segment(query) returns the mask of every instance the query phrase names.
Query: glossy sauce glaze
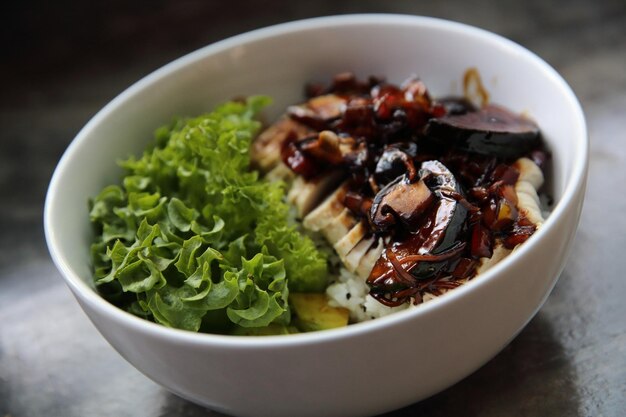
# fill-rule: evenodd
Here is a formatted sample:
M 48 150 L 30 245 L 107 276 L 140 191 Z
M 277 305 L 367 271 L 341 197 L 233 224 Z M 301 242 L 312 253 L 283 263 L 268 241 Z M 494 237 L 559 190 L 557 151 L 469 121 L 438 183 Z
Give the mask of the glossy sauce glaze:
M 536 226 L 519 210 L 515 186 L 520 173 L 515 163 L 518 158 L 526 156 L 542 168 L 548 157 L 537 124 L 502 107 L 486 103 L 488 95 L 482 90 L 480 108 L 464 97 L 448 97 L 437 100 L 431 98 L 423 82 L 413 77 L 399 87 L 376 77 L 361 82 L 351 73 L 337 75 L 329 87 L 311 85 L 307 87 L 309 102 L 288 108 L 289 119 L 315 132 L 304 137 L 293 134 L 287 136 L 281 147 L 281 159 L 292 171 L 306 179 L 314 179 L 320 172 L 341 171 L 348 179 L 348 187 L 342 198 L 344 204 L 354 216 L 367 225 L 369 235 L 382 238 L 386 246 L 367 279 L 372 297 L 385 305 L 394 306 L 409 302 L 420 303 L 425 291 L 436 293 L 455 287 L 474 276 L 481 259 L 490 258 L 496 244 L 510 249 L 523 242 L 535 232 Z M 466 85 L 471 79 L 476 85 L 475 75 L 466 75 Z

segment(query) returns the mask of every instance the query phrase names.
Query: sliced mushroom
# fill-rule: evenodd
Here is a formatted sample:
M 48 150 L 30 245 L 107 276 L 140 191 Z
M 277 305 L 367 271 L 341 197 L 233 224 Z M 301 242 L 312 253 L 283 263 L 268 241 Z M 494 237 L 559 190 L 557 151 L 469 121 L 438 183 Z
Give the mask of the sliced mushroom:
M 325 130 L 320 132 L 316 138 L 312 138 L 301 142 L 298 145 L 301 151 L 311 156 L 320 161 L 324 161 L 333 165 L 337 165 L 341 163 L 343 159 L 338 136 L 333 131 Z
M 540 146 L 541 140 L 538 126 L 531 120 L 515 114 L 501 107 L 493 105 L 488 105 L 475 112 L 469 112 L 459 115 L 449 115 L 439 118 L 432 118 L 426 126 L 425 133 L 426 137 L 446 146 L 452 146 L 473 153 L 488 155 L 497 155 L 502 157 L 511 158 L 519 157 Z
M 463 193 L 460 185 L 452 173 L 440 161 L 426 161 L 421 164 L 420 176 L 432 189 L 436 196 L 439 197 L 439 204 L 433 215 L 432 227 L 428 236 L 424 242 L 422 251 L 425 253 L 439 253 L 448 250 L 457 244 L 465 227 L 465 222 L 467 215 L 467 209 L 458 201 L 447 194 L 451 192 L 462 197 Z
M 471 112 L 477 111 L 477 109 L 471 101 L 466 98 L 462 97 L 456 97 L 452 96 L 450 97 L 445 97 L 437 99 L 436 103 L 443 106 L 446 111 L 446 115 L 459 115 Z
M 385 148 L 376 165 L 374 174 L 377 180 L 381 184 L 387 184 L 402 175 L 406 173 L 412 182 L 416 174 L 412 158 L 416 156 L 417 152 L 417 145 L 412 142 L 404 144 L 396 144 L 388 146 Z
M 348 191 L 345 195 L 343 201 L 344 205 L 350 210 L 358 217 L 363 217 L 367 218 L 369 216 L 372 204 L 373 204 L 373 198 L 369 197 L 365 197 L 362 192 L 354 191 Z
M 367 280 L 371 288 L 370 294 L 382 302 L 386 302 L 390 305 L 396 305 L 396 302 L 402 303 L 407 296 L 403 295 L 397 298 L 395 294 L 406 294 L 405 290 L 415 289 L 420 285 L 418 281 L 438 276 L 446 267 L 451 266 L 451 262 L 459 251 L 463 249 L 463 236 L 466 230 L 467 209 L 458 201 L 447 194 L 451 192 L 462 197 L 462 191 L 453 174 L 440 161 L 424 161 L 420 170 L 420 177 L 437 198 L 433 206 L 423 218 L 417 230 L 400 241 L 388 246 L 376 263 Z
M 322 130 L 326 128 L 329 121 L 339 118 L 345 110 L 347 102 L 348 101 L 344 98 L 334 94 L 329 94 L 311 98 L 306 103 L 289 107 L 287 111 L 289 116 L 293 119 L 305 125 L 313 128 L 317 130 Z
M 411 183 L 407 176 L 403 175 L 389 184 L 376 195 L 370 210 L 370 221 L 375 231 L 386 231 L 398 223 L 412 230 L 416 229 L 420 217 L 430 206 L 434 201 L 434 196 L 432 192 L 422 180 Z

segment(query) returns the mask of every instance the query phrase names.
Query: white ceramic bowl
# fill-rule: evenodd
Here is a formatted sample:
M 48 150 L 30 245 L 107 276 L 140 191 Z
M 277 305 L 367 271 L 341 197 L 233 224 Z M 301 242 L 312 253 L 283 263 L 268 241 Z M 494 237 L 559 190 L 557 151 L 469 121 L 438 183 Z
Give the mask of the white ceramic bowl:
M 588 147 L 584 115 L 573 93 L 561 77 L 540 58 L 516 44 L 491 33 L 464 25 L 431 18 L 390 15 L 355 15 L 313 19 L 279 25 L 227 39 L 183 57 L 144 78 L 113 100 L 84 127 L 64 154 L 51 181 L 45 208 L 45 232 L 51 255 L 76 299 L 101 333 L 120 354 L 150 378 L 183 397 L 225 413 L 248 416 L 345 416 L 374 414 L 405 406 L 438 392 L 470 374 L 500 351 L 529 321 L 547 298 L 563 267 L 576 229 L 584 195 Z M 195 115 L 235 96 L 264 93 L 275 98 L 272 116 L 277 115 L 289 104 L 302 100 L 303 84 L 312 81 L 328 81 L 335 73 L 350 70 L 361 76 L 385 74 L 390 81 L 399 82 L 413 74 L 419 74 L 434 95 L 462 94 L 460 79 L 465 69 L 474 66 L 478 68 L 493 101 L 530 115 L 540 124 L 554 157 L 553 189 L 557 204 L 544 226 L 516 252 L 484 275 L 438 299 L 411 310 L 346 328 L 309 334 L 255 338 L 198 334 L 165 328 L 130 315 L 105 302 L 94 290 L 89 258 L 91 234 L 86 201 L 102 187 L 119 179 L 115 160 L 141 150 L 151 137 L 153 130 L 176 115 Z

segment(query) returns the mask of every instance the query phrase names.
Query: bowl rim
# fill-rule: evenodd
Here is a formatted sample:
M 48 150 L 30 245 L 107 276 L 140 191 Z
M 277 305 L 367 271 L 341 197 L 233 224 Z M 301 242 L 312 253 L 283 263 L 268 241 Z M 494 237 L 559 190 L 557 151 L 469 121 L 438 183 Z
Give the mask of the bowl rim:
M 534 243 L 544 239 L 557 221 L 575 200 L 580 189 L 584 190 L 588 165 L 589 139 L 583 110 L 572 89 L 556 70 L 537 55 L 520 45 L 498 34 L 470 25 L 440 18 L 401 14 L 366 13 L 317 17 L 282 23 L 253 30 L 212 43 L 172 61 L 137 81 L 118 95 L 95 114 L 73 139 L 58 162 L 53 174 L 47 191 L 44 208 L 44 227 L 45 237 L 52 260 L 77 299 L 120 325 L 156 338 L 172 339 L 182 343 L 197 345 L 215 345 L 223 347 L 244 349 L 285 347 L 321 343 L 358 336 L 402 324 L 421 316 L 429 315 L 471 292 L 489 284 L 495 277 L 531 250 Z M 462 33 L 477 38 L 487 43 L 508 49 L 534 63 L 559 89 L 571 107 L 575 131 L 580 133 L 581 139 L 575 142 L 575 159 L 572 163 L 571 176 L 567 179 L 561 197 L 541 228 L 523 245 L 516 249 L 516 255 L 507 257 L 481 275 L 481 279 L 471 280 L 453 291 L 421 305 L 417 308 L 411 308 L 369 321 L 352 324 L 347 327 L 308 333 L 257 337 L 197 333 L 168 327 L 135 316 L 109 303 L 80 278 L 59 248 L 59 235 L 53 221 L 53 212 L 57 190 L 62 187 L 59 179 L 80 145 L 96 126 L 122 103 L 165 78 L 170 74 L 225 50 L 254 41 L 284 36 L 296 32 L 342 26 L 376 25 L 383 26 L 391 24 L 417 26 Z

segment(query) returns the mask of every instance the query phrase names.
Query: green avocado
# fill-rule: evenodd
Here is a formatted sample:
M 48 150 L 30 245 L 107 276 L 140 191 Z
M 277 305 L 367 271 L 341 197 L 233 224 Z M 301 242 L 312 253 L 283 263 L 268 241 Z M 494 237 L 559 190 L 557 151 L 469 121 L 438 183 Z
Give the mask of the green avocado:
M 292 323 L 302 332 L 306 332 L 323 330 L 347 326 L 349 318 L 349 310 L 341 307 L 333 307 L 328 305 L 328 299 L 326 295 L 322 293 L 290 293 L 289 300 L 292 311 L 293 317 Z

